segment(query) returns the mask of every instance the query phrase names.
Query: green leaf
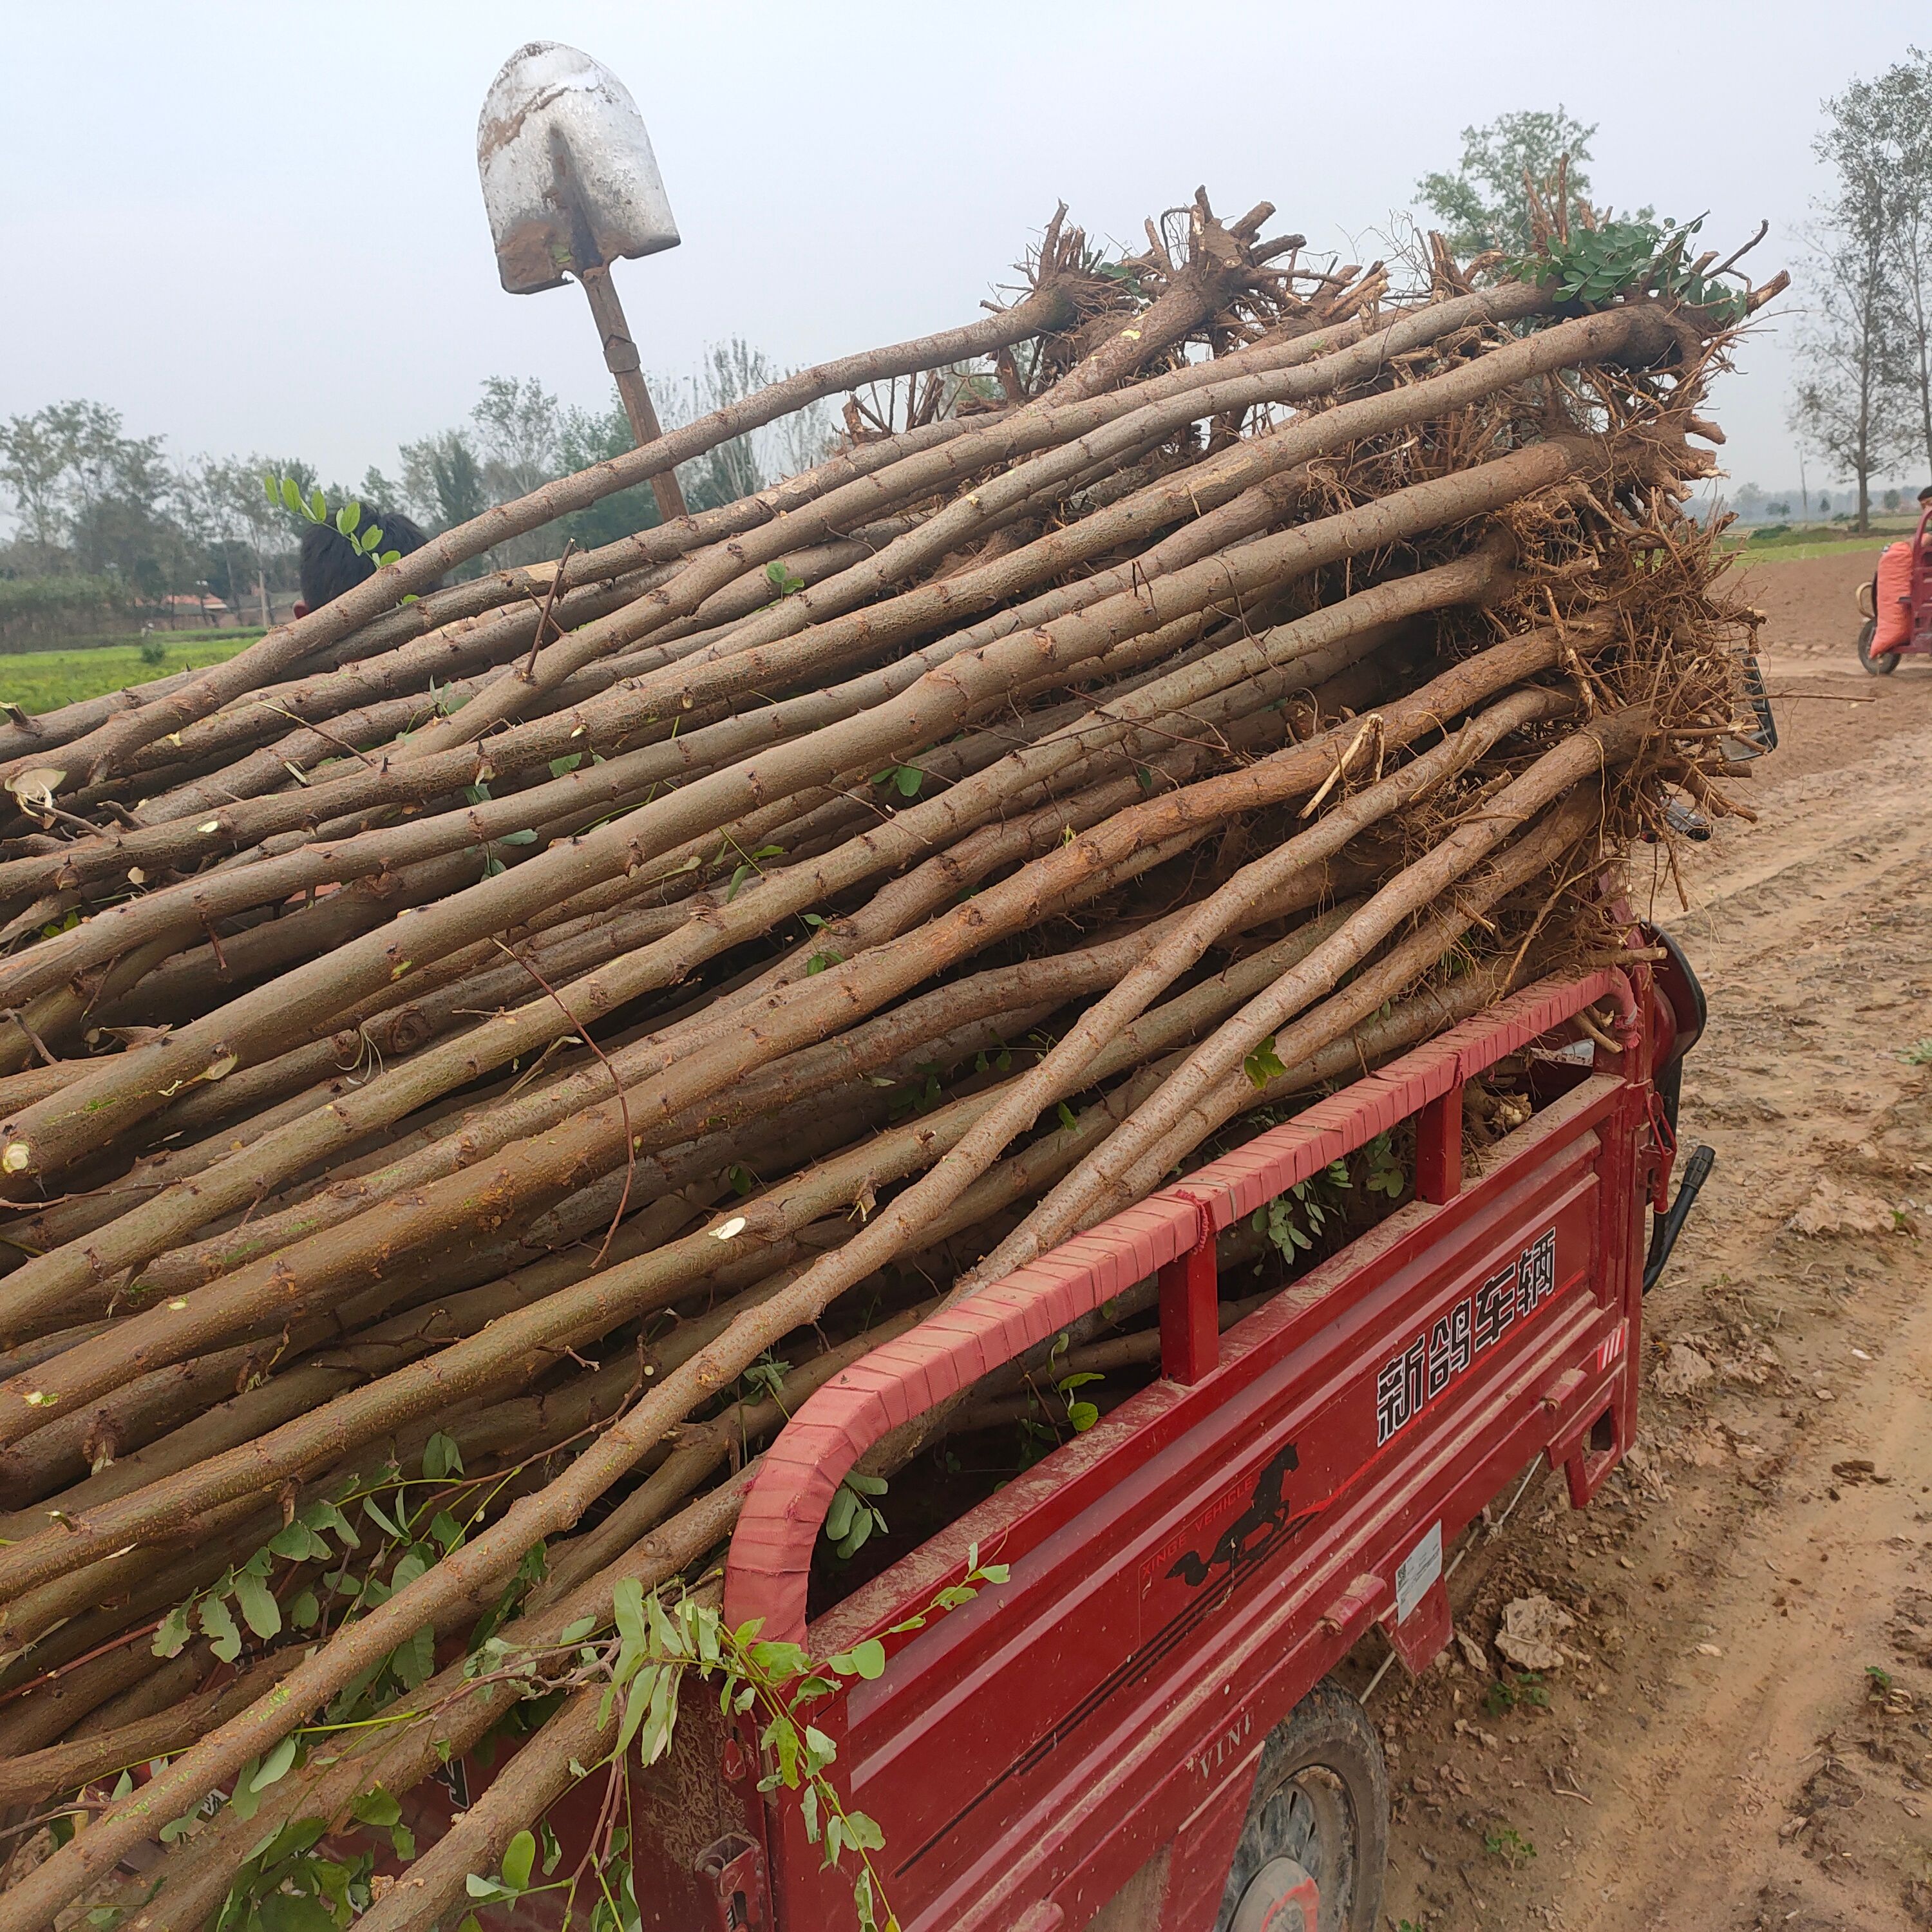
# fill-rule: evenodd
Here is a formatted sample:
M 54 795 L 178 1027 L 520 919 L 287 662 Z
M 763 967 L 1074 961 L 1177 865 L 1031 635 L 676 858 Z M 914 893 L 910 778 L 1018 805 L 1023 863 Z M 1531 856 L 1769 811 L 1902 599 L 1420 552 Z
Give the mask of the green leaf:
M 577 770 L 583 764 L 584 754 L 580 752 L 562 755 L 549 761 L 549 769 L 553 778 L 560 778 Z
M 433 1516 L 427 1532 L 446 1552 L 463 1541 L 465 1534 L 464 1528 L 447 1510 L 440 1510 Z
M 360 1538 L 349 1520 L 334 1502 L 322 1499 L 304 1510 L 300 1520 L 315 1531 L 332 1531 L 347 1549 L 360 1549 Z
M 856 1811 L 848 1811 L 844 1816 L 844 1832 L 848 1841 L 857 1848 L 866 1850 L 877 1850 L 884 1849 L 885 1840 L 882 1829 L 868 1814 Z
M 1288 1070 L 1276 1052 L 1274 1036 L 1270 1036 L 1245 1058 L 1243 1064 L 1245 1076 L 1256 1089 L 1264 1088 L 1271 1080 L 1285 1075 Z
M 889 1494 L 889 1479 L 854 1470 L 844 1479 L 847 1485 L 862 1496 L 878 1496 Z
M 532 844 L 536 842 L 538 834 L 534 829 L 524 829 L 501 836 L 497 842 L 506 845 L 520 847 Z
M 1078 1120 L 1070 1106 L 1064 1101 L 1056 1103 L 1056 1116 L 1062 1128 L 1069 1131 L 1076 1131 L 1078 1128 Z
M 645 1765 L 655 1764 L 670 1750 L 676 1718 L 678 1690 L 682 1673 L 680 1669 L 672 1667 L 661 1670 L 652 1688 L 649 1710 L 640 1738 L 640 1755 Z
M 833 1497 L 827 1512 L 824 1534 L 834 1543 L 841 1542 L 849 1532 L 859 1499 L 850 1490 L 842 1485 Z
M 910 798 L 916 796 L 920 790 L 925 775 L 920 769 L 914 766 L 901 765 L 896 770 L 895 778 L 896 788 L 902 796 Z
M 378 550 L 384 533 L 380 526 L 374 526 L 362 532 L 358 541 L 358 546 L 365 555 L 380 559 Z
M 294 1733 L 282 1738 L 271 1750 L 248 1783 L 250 1790 L 260 1792 L 279 1780 L 294 1764 L 298 1746 L 298 1738 Z
M 506 1887 L 519 1894 L 527 1889 L 536 1854 L 536 1840 L 528 1829 L 519 1831 L 505 1848 L 501 1864 L 502 1879 Z
M 172 1844 L 184 1837 L 200 1820 L 199 1806 L 162 1826 L 156 1835 L 164 1844 Z M 56 1820 L 50 1828 L 56 1845 L 64 1844 L 72 1834 L 72 1820 L 69 1817 Z M 62 1834 L 62 1826 L 65 1826 L 65 1837 Z
M 431 1436 L 425 1444 L 422 1459 L 422 1474 L 430 1480 L 441 1480 L 452 1474 L 462 1474 L 464 1472 L 460 1448 L 453 1437 L 440 1430 Z
M 388 1664 L 406 1689 L 414 1690 L 426 1682 L 434 1671 L 434 1631 L 426 1626 L 415 1631 L 390 1654 Z
M 359 523 L 362 514 L 360 502 L 352 501 L 345 504 L 338 511 L 335 520 L 336 528 L 344 536 L 353 536 Z
M 313 488 L 307 507 L 307 512 L 311 521 L 320 524 L 327 520 L 326 499 L 319 485 Z
M 304 501 L 298 486 L 293 478 L 284 477 L 280 482 L 280 495 L 284 506 L 292 514 L 302 514 L 304 510 Z
M 848 1652 L 829 1659 L 833 1668 L 845 1676 L 855 1676 L 866 1681 L 874 1681 L 883 1674 L 887 1659 L 883 1643 L 877 1639 L 867 1639 Z
M 824 949 L 816 952 L 807 961 L 806 970 L 808 976 L 815 976 L 832 966 L 844 963 L 844 955 L 830 949 Z
M 204 1599 L 200 1607 L 200 1620 L 202 1630 L 211 1640 L 211 1651 L 222 1661 L 232 1663 L 240 1655 L 242 1639 L 225 1601 L 218 1597 Z
M 625 1642 L 641 1649 L 646 1645 L 647 1633 L 644 1606 L 644 1594 L 640 1581 L 633 1576 L 621 1577 L 613 1588 L 613 1616 L 619 1633 Z M 565 1641 L 577 1640 L 566 1636 Z
M 675 1667 L 648 1662 L 640 1669 L 629 1685 L 622 1720 L 620 1726 L 614 1754 L 621 1760 L 649 1714 L 660 1679 Z
M 659 1598 L 654 1592 L 646 1598 L 644 1607 L 647 1624 L 652 1640 L 660 1654 L 668 1657 L 680 1657 L 688 1654 L 679 1630 L 674 1625 Z
M 1068 1404 L 1067 1413 L 1069 1422 L 1076 1433 L 1083 1432 L 1094 1426 L 1099 1419 L 1100 1413 L 1096 1406 L 1090 1400 L 1082 1400 Z
M 562 1853 L 562 1844 L 547 1820 L 539 1822 L 539 1831 L 543 1850 L 543 1856 L 541 1868 L 543 1876 L 548 1878 L 554 1874 L 560 1862 Z
M 312 1896 L 277 1891 L 256 1900 L 250 1932 L 337 1932 L 334 1917 L 321 1899 Z
M 243 1571 L 236 1577 L 236 1598 L 248 1627 L 258 1636 L 266 1639 L 278 1635 L 283 1626 L 280 1610 L 272 1594 L 260 1579 Z
M 305 1559 L 312 1554 L 314 1545 L 319 1540 L 306 1523 L 298 1519 L 286 1526 L 268 1542 L 267 1548 L 275 1555 L 296 1560 Z M 329 1553 L 325 1544 L 320 1552 L 324 1558 Z
M 351 1814 L 361 1823 L 386 1828 L 399 1822 L 402 1814 L 399 1800 L 379 1784 L 352 1801 Z
M 278 504 L 281 500 L 278 480 L 273 475 L 265 475 L 262 480 L 268 500 L 272 504 Z
M 190 1634 L 188 1622 L 188 1606 L 183 1604 L 170 1610 L 162 1621 L 154 1635 L 151 1653 L 160 1658 L 173 1658 L 186 1646 Z

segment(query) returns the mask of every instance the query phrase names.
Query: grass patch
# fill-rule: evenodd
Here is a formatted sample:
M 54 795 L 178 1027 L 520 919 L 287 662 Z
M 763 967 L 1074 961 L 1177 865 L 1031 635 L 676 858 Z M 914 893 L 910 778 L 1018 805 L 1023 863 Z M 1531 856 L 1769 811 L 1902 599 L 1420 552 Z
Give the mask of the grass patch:
M 1893 542 L 1912 536 L 1917 523 L 1876 518 L 1870 533 L 1862 536 L 1822 526 L 1760 526 L 1741 532 L 1736 526 L 1720 540 L 1722 549 L 1732 555 L 1742 555 L 1751 560 L 1802 560 L 1846 552 L 1876 551 Z
M 200 669 L 226 660 L 260 634 L 230 631 L 194 636 L 178 634 L 162 642 L 164 660 L 159 665 L 143 662 L 139 643 L 0 656 L 0 699 L 35 714 L 189 669 Z
M 1798 561 L 1828 556 L 1860 552 L 1878 554 L 1896 538 L 1875 536 L 1869 538 L 1760 544 L 1726 545 L 1730 555 L 1749 562 Z

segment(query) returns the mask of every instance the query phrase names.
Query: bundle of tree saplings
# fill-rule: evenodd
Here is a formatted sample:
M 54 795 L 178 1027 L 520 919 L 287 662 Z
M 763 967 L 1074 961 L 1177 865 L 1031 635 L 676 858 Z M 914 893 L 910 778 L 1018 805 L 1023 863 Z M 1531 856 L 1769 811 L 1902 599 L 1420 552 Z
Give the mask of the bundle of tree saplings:
M 1731 811 L 1720 754 L 1750 633 L 1683 500 L 1711 466 L 1700 398 L 1757 292 L 1649 231 L 1634 252 L 1547 220 L 1521 263 L 1313 266 L 1264 206 L 1223 222 L 1201 194 L 1116 262 L 1056 217 L 1010 302 L 957 329 L 811 369 L 641 448 L 456 527 L 220 666 L 0 728 L 0 1240 L 1 1928 L 279 1926 L 276 1898 L 383 1932 L 428 1928 L 528 1858 L 506 1851 L 620 1739 L 592 1664 L 643 1592 L 689 1612 L 785 1415 L 845 1363 L 1356 1073 L 1542 976 L 1619 955 L 1605 879 L 1639 838 L 1668 867 L 1670 802 Z M 824 398 L 844 395 L 844 434 L 818 465 L 764 492 L 547 565 L 442 581 L 495 545 Z M 1078 1426 L 1151 1366 L 1151 1296 L 1137 1292 L 1075 1340 L 1078 1417 L 997 1377 L 868 1478 L 915 1482 L 934 1444 Z M 1230 1319 L 1407 1186 L 1401 1147 L 1364 1155 L 1352 1210 L 1292 1204 L 1230 1249 Z M 434 1843 L 397 1822 L 414 1787 L 492 1736 L 518 1765 Z M 854 1500 L 826 1543 L 824 1592 L 902 1546 Z

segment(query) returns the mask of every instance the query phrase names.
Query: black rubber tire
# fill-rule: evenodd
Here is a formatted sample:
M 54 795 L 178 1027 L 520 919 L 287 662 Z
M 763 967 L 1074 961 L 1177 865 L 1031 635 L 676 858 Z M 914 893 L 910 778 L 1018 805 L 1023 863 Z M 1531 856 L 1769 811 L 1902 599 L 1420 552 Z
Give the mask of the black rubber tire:
M 1874 656 L 1869 650 L 1876 631 L 1876 620 L 1868 619 L 1863 623 L 1857 641 L 1857 656 L 1862 667 L 1870 676 L 1880 676 L 1890 675 L 1898 668 L 1898 658 L 1895 652 L 1888 652 Z
M 1321 1893 L 1319 1932 L 1377 1932 L 1388 1850 L 1389 1815 L 1388 1778 L 1379 1741 L 1361 1705 L 1331 1679 L 1324 1679 L 1270 1734 L 1264 1747 L 1249 1810 L 1224 1891 L 1215 1932 L 1228 1932 L 1250 1883 L 1270 1859 L 1293 1857 L 1316 1878 Z

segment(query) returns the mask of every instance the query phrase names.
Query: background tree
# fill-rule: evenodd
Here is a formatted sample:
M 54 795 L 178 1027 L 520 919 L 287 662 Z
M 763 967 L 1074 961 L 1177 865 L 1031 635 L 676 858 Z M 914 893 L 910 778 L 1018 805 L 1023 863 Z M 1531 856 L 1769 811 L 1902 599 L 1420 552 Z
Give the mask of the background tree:
M 304 488 L 314 486 L 314 467 L 297 458 L 275 459 L 258 454 L 240 459 L 200 458 L 193 469 L 193 495 L 198 514 L 206 518 L 205 533 L 221 545 L 229 586 L 222 594 L 238 615 L 248 610 L 265 628 L 272 622 L 272 591 L 296 584 L 298 535 L 281 506 L 268 502 L 261 482 L 268 474 L 293 476 Z
M 1903 363 L 1898 377 L 1906 392 L 1905 409 L 1916 421 L 1916 434 L 1906 439 L 1932 478 L 1932 54 L 1916 47 L 1872 84 L 1856 83 L 1846 95 L 1864 121 L 1868 136 L 1892 172 L 1895 194 L 1894 242 Z
M 1900 165 L 1900 132 L 1888 118 L 1888 99 L 1875 83 L 1858 82 L 1825 103 L 1826 122 L 1813 146 L 1832 182 L 1812 224 L 1808 267 L 1808 314 L 1796 339 L 1799 373 L 1790 412 L 1790 426 L 1802 441 L 1826 457 L 1835 475 L 1852 478 L 1856 489 L 1856 527 L 1868 530 L 1871 482 L 1875 475 L 1904 453 L 1899 402 L 1910 362 L 1909 334 L 1896 255 L 1906 200 Z
M 601 410 L 572 409 L 564 413 L 560 436 L 560 456 L 566 473 L 614 458 L 634 446 L 630 423 L 614 386 L 608 404 Z M 593 548 L 656 525 L 661 520 L 650 484 L 645 484 L 615 494 L 561 520 L 560 532 L 584 548 Z M 706 506 L 693 499 L 688 506 L 694 509 Z M 659 394 L 666 393 L 662 383 L 652 384 Z
M 778 379 L 778 372 L 762 352 L 752 350 L 741 337 L 708 347 L 704 362 L 688 386 L 688 419 L 730 406 Z M 750 434 L 730 439 L 685 470 L 687 500 L 693 508 L 709 508 L 754 493 L 766 482 L 759 452 Z
M 1571 211 L 1586 203 L 1589 182 L 1582 165 L 1591 158 L 1589 144 L 1598 128 L 1576 121 L 1560 104 L 1553 112 L 1529 110 L 1504 114 L 1484 126 L 1464 128 L 1461 160 L 1456 173 L 1432 172 L 1418 182 L 1416 194 L 1439 219 L 1447 241 L 1458 256 L 1467 258 L 1497 248 L 1512 254 L 1524 253 L 1531 247 L 1524 176 L 1540 184 L 1552 178 L 1566 156 L 1568 160 L 1568 188 Z
M 56 568 L 64 550 L 62 480 L 65 466 L 61 440 L 48 410 L 31 415 L 16 415 L 0 430 L 0 484 L 5 487 L 23 526 L 22 537 L 30 565 L 44 570 Z
M 99 578 L 150 603 L 192 588 L 202 574 L 200 546 L 178 516 L 178 480 L 166 464 L 162 438 L 128 436 L 118 412 L 95 402 L 73 400 L 10 419 L 0 434 L 0 473 L 22 526 L 21 563 L 36 574 Z

